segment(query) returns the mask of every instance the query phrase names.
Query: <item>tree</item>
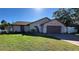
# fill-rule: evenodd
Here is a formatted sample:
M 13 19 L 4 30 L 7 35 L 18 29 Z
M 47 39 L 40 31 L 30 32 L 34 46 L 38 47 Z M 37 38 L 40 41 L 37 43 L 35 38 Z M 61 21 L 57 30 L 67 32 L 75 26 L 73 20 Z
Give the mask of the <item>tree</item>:
M 54 11 L 54 15 L 52 16 L 56 17 L 54 18 L 60 21 L 61 22 L 66 25 L 66 29 L 67 31 L 65 32 L 68 32 L 68 28 L 67 27 L 73 23 L 73 21 L 71 17 L 70 9 L 67 9 L 61 8 L 55 12 Z
M 73 16 L 75 20 L 75 24 L 78 26 L 76 27 L 78 30 L 78 34 L 79 32 L 79 8 L 73 8 L 71 9 L 73 12 Z
M 72 22 L 72 20 L 71 15 L 69 9 L 60 8 L 60 9 L 55 12 L 54 11 L 53 17 L 54 15 L 55 19 L 59 19 L 58 20 L 66 25 L 70 25 Z M 67 24 L 65 23 L 69 21 L 71 23 L 67 23 Z
M 63 23 L 67 26 L 71 25 L 72 24 L 79 25 L 79 8 L 62 8 L 58 9 L 56 12 L 55 11 L 53 15 L 55 19 L 59 19 L 58 20 Z M 79 27 L 78 25 L 78 29 L 79 31 Z
M 72 15 L 71 15 L 74 19 L 75 21 L 79 21 L 79 8 L 71 8 L 70 10 L 72 13 Z
M 1 29 L 3 30 L 7 29 L 6 28 L 9 24 L 7 21 L 3 20 L 1 22 Z

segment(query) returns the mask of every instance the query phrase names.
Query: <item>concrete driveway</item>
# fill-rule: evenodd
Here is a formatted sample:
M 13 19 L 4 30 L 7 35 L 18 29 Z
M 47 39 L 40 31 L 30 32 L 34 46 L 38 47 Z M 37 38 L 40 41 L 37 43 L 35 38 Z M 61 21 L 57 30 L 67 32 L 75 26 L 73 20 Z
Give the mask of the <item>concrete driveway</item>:
M 67 40 L 78 41 L 79 41 L 79 37 L 75 35 L 71 34 L 52 34 L 52 36 L 53 36 L 60 39 Z
M 62 40 L 76 45 L 79 46 L 79 37 L 75 35 L 71 34 L 53 34 L 51 35 Z

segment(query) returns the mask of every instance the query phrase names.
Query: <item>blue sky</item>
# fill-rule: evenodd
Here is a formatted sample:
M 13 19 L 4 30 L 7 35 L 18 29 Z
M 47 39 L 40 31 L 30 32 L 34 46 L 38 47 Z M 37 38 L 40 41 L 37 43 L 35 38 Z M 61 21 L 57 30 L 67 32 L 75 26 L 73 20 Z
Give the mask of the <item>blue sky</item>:
M 5 20 L 8 22 L 22 21 L 26 21 L 30 22 L 38 20 L 42 18 L 47 17 L 52 18 L 53 12 L 54 12 L 58 9 L 56 8 L 0 8 L 0 21 L 4 19 Z

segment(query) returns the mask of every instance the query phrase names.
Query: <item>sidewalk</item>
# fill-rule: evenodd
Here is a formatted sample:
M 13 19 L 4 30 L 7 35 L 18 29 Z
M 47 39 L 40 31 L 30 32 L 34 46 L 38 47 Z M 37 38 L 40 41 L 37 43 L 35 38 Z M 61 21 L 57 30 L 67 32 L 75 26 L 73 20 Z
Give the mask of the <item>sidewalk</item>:
M 75 41 L 67 40 L 62 40 L 70 43 L 71 43 L 75 45 L 79 46 L 79 41 Z

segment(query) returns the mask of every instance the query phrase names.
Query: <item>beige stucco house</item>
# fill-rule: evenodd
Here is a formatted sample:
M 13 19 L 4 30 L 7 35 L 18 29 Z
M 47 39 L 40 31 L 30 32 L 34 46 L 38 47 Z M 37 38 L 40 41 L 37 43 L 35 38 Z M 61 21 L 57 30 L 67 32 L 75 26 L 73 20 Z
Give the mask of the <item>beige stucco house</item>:
M 62 23 L 55 19 L 52 20 L 46 17 L 42 18 L 42 19 L 29 23 L 30 22 L 18 21 L 14 23 L 10 26 L 7 27 L 7 30 L 17 33 L 16 32 L 26 33 L 27 32 L 35 32 L 48 34 L 59 33 L 73 33 L 77 32 L 77 29 L 74 27 L 67 27 Z

